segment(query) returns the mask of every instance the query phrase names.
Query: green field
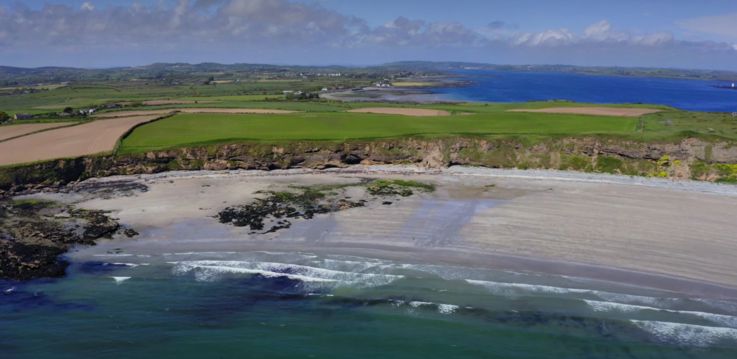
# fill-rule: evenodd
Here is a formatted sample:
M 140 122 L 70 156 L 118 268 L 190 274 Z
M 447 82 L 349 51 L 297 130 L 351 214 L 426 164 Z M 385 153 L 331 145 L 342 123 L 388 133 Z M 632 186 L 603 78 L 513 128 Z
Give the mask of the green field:
M 345 107 L 366 107 L 366 104 L 338 104 L 302 103 L 293 107 L 307 112 L 283 115 L 180 114 L 138 128 L 122 141 L 120 153 L 131 153 L 197 145 L 246 141 L 278 142 L 304 140 L 342 141 L 357 139 L 367 140 L 371 139 L 405 137 L 484 136 L 513 136 L 517 137 L 602 135 L 644 140 L 670 140 L 687 136 L 721 137 L 727 139 L 737 139 L 737 122 L 727 115 L 696 113 L 670 110 L 637 118 L 506 112 L 511 108 L 534 108 L 551 105 L 548 103 L 508 104 L 487 105 L 483 104 L 435 105 L 420 107 L 450 110 L 455 115 L 438 117 L 417 117 L 339 112 L 335 110 Z M 332 108 L 332 112 L 314 111 L 322 106 Z
M 162 99 L 192 100 L 207 101 L 225 107 L 237 107 L 246 102 L 261 101 L 268 99 L 283 100 L 282 90 L 320 91 L 321 87 L 338 85 L 329 81 L 321 81 L 275 80 L 273 81 L 246 81 L 235 83 L 212 85 L 165 85 L 140 81 L 82 84 L 61 87 L 48 91 L 16 95 L 3 95 L 0 90 L 0 110 L 11 114 L 18 113 L 40 114 L 60 111 L 68 106 L 78 109 L 114 102 L 155 100 Z M 346 80 L 343 86 L 366 85 L 368 82 Z
M 641 104 L 605 105 L 609 107 L 639 107 L 658 108 L 664 112 L 634 118 L 557 114 L 507 112 L 511 109 L 536 108 L 588 105 L 571 102 L 433 104 L 357 103 L 321 100 L 303 101 L 287 101 L 281 91 L 288 90 L 319 91 L 324 87 L 334 86 L 353 87 L 371 83 L 371 77 L 365 74 L 355 78 L 334 79 L 324 78 L 302 79 L 298 78 L 265 80 L 255 77 L 241 81 L 207 86 L 202 83 L 203 76 L 194 76 L 188 84 L 173 81 L 129 79 L 124 81 L 99 81 L 48 87 L 48 91 L 0 96 L 0 112 L 45 114 L 23 122 L 76 121 L 90 120 L 84 117 L 61 117 L 53 115 L 68 106 L 79 109 L 110 103 L 127 102 L 132 106 L 104 111 L 190 108 L 195 107 L 276 109 L 298 111 L 294 114 L 276 115 L 181 114 L 139 127 L 121 142 L 119 153 L 131 153 L 197 145 L 251 141 L 276 143 L 302 140 L 325 141 L 366 140 L 384 138 L 474 136 L 527 138 L 575 136 L 607 136 L 644 141 L 675 141 L 689 137 L 737 140 L 737 120 L 728 114 L 679 111 L 665 106 Z M 412 107 L 445 110 L 453 114 L 445 117 L 421 117 L 352 113 L 345 111 L 363 107 Z M 155 106 L 145 106 L 141 103 L 148 100 L 177 100 L 198 102 L 188 104 Z M 218 75 L 217 80 L 233 80 L 236 75 Z M 399 80 L 399 84 L 418 85 L 419 81 Z M 8 88 L 3 91 L 12 91 L 17 88 Z

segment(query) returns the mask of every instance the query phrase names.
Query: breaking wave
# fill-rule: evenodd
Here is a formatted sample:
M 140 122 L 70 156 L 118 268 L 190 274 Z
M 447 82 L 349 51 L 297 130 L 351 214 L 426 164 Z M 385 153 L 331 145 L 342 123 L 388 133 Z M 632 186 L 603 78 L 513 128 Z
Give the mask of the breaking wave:
M 608 302 L 589 300 L 584 300 L 594 311 L 601 312 L 610 312 L 633 313 L 644 311 L 655 311 L 694 316 L 710 321 L 714 323 L 727 326 L 733 328 L 737 328 L 737 317 L 728 315 L 727 315 L 696 311 L 678 310 L 667 309 L 645 306 L 618 303 L 614 302 Z
M 570 294 L 593 297 L 609 301 L 623 302 L 629 304 L 664 305 L 671 305 L 677 303 L 679 299 L 675 298 L 662 298 L 620 293 L 615 293 L 592 289 L 569 288 L 536 284 L 488 281 L 480 280 L 466 279 L 465 281 L 470 284 L 480 286 L 485 288 L 494 294 L 507 296 L 536 294 L 541 295 L 568 295 Z
M 198 261 L 190 261 L 174 262 L 173 272 L 179 275 L 194 273 L 196 280 L 209 281 L 218 279 L 224 275 L 233 274 L 259 275 L 268 278 L 276 278 L 283 277 L 309 284 L 319 284 L 323 286 L 334 287 L 350 286 L 355 287 L 370 287 L 388 284 L 403 276 L 378 273 L 362 273 L 321 268 L 304 265 L 269 262 L 229 261 L 202 260 Z
M 690 346 L 707 347 L 715 344 L 721 341 L 732 341 L 737 340 L 737 329 L 732 328 L 716 327 L 667 322 L 651 321 L 631 320 L 631 322 L 641 329 L 646 331 L 659 340 L 668 343 Z
M 392 303 L 395 307 L 402 307 L 406 305 L 413 309 L 424 308 L 434 308 L 438 313 L 446 315 L 452 314 L 456 312 L 461 306 L 451 304 L 439 303 L 428 302 L 422 301 L 413 301 L 393 300 Z

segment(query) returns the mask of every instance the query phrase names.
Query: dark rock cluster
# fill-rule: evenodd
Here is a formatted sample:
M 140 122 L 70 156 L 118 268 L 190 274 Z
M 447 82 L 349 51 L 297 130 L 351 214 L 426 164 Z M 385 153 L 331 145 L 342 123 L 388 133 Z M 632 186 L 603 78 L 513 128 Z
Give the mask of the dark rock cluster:
M 302 189 L 297 192 L 266 192 L 266 197 L 257 199 L 248 204 L 226 208 L 218 213 L 218 218 L 221 223 L 229 223 L 239 227 L 248 227 L 254 232 L 270 233 L 291 227 L 291 219 L 310 219 L 319 214 L 335 212 L 351 208 L 361 207 L 365 205 L 366 200 L 352 201 L 346 198 L 337 198 L 335 194 L 312 189 Z M 267 223 L 271 226 L 264 231 Z
M 43 277 L 56 277 L 64 275 L 68 263 L 60 257 L 74 245 L 94 245 L 96 241 L 102 238 L 111 238 L 121 231 L 128 235 L 134 235 L 135 231 L 123 228 L 117 221 L 101 211 L 78 209 L 71 206 L 52 202 L 36 200 L 10 200 L 0 202 L 0 279 L 25 280 Z

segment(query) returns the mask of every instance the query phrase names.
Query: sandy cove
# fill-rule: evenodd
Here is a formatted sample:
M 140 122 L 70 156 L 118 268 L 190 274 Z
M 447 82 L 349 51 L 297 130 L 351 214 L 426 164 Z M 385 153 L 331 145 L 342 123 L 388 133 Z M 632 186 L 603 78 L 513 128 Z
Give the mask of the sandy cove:
M 150 187 L 147 192 L 108 198 L 87 194 L 46 194 L 42 196 L 76 202 L 84 208 L 109 210 L 124 224 L 139 230 L 142 235 L 138 240 L 116 240 L 80 250 L 71 256 L 83 258 L 120 249 L 124 253 L 150 253 L 154 252 L 284 250 L 318 252 L 469 266 L 533 271 L 598 279 L 708 296 L 737 298 L 737 240 L 734 235 L 737 231 L 737 186 L 550 171 L 525 171 L 459 168 L 428 172 L 412 167 L 355 167 L 325 172 L 294 170 L 267 172 L 182 172 L 91 180 L 97 183 L 134 180 Z M 256 197 L 259 190 L 284 189 L 291 185 L 356 183 L 362 178 L 406 178 L 436 184 L 435 193 L 420 194 L 385 205 L 379 202 L 297 223 L 289 229 L 268 235 L 250 235 L 247 230 L 218 223 L 214 217 L 218 211 L 230 205 L 243 204 Z

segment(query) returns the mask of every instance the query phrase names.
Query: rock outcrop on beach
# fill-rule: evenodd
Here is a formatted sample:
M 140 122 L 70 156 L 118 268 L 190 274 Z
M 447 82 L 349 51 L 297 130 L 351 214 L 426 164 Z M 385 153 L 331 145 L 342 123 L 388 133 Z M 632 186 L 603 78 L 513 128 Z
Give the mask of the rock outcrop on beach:
M 60 257 L 74 245 L 94 245 L 97 240 L 104 238 L 110 238 L 119 233 L 129 236 L 135 235 L 135 231 L 121 227 L 117 221 L 101 211 L 78 209 L 68 205 L 51 202 L 28 199 L 0 202 L 0 279 L 23 280 L 45 277 L 56 277 L 64 275 L 68 263 Z
M 300 187 L 278 192 L 272 191 L 260 193 L 263 198 L 258 198 L 246 204 L 228 207 L 220 211 L 217 216 L 218 220 L 222 223 L 227 223 L 239 227 L 249 227 L 252 234 L 260 233 L 264 234 L 273 233 L 283 229 L 291 228 L 293 219 L 311 219 L 317 215 L 338 212 L 353 208 L 363 207 L 370 203 L 382 201 L 383 205 L 391 205 L 402 197 L 408 197 L 418 192 L 434 192 L 434 185 L 414 181 L 381 179 L 383 180 L 365 180 L 355 184 L 326 186 Z M 354 200 L 346 194 L 346 189 L 358 189 L 364 199 Z
M 691 138 L 675 141 L 652 141 L 642 142 L 609 137 L 592 137 L 578 138 L 542 138 L 534 140 L 511 137 L 498 138 L 468 137 L 385 139 L 371 141 L 325 142 L 297 141 L 277 145 L 261 143 L 246 143 L 213 145 L 182 148 L 137 154 L 102 156 L 53 161 L 23 166 L 0 168 L 0 196 L 32 190 L 39 188 L 57 187 L 88 178 L 116 175 L 146 174 L 177 170 L 223 170 L 242 169 L 265 170 L 296 168 L 322 169 L 362 164 L 414 164 L 431 168 L 439 168 L 456 165 L 478 166 L 495 168 L 554 169 L 721 182 L 737 182 L 737 143 Z

